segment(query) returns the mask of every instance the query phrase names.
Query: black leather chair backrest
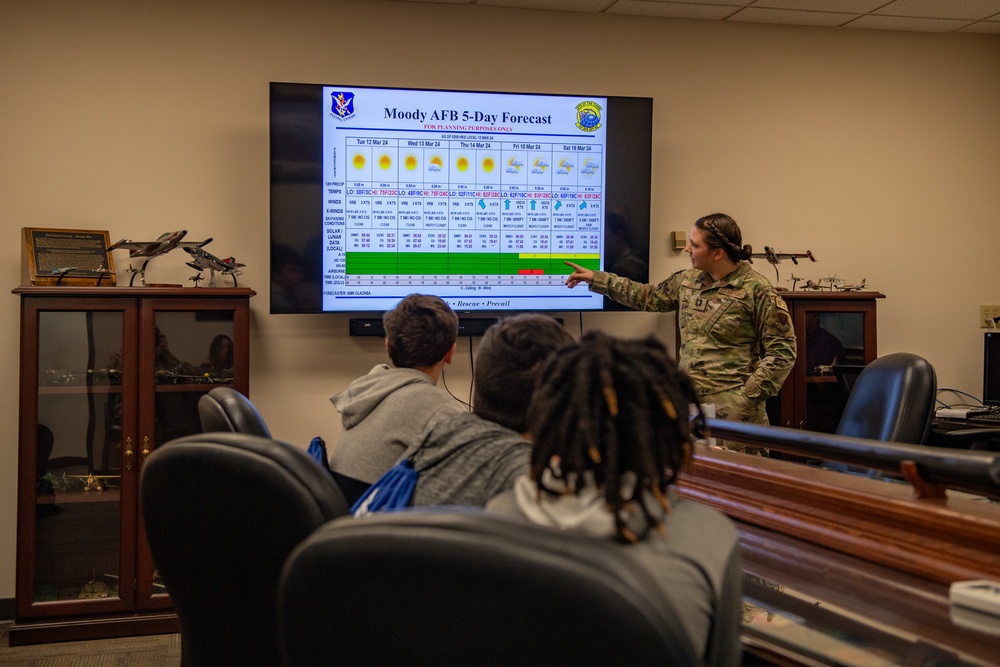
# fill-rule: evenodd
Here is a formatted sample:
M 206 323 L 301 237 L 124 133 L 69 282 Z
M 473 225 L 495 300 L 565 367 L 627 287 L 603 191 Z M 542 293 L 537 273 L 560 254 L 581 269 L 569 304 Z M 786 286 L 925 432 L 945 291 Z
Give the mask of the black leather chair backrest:
M 203 432 L 231 432 L 252 434 L 270 438 L 271 434 L 263 419 L 255 407 L 245 395 L 230 387 L 216 387 L 200 398 L 198 402 L 198 410 Z
M 318 526 L 348 512 L 348 505 L 331 476 L 300 448 L 258 436 L 234 433 L 207 433 L 175 439 L 157 448 L 142 465 L 140 492 L 145 531 L 157 569 L 169 592 L 181 624 L 182 664 L 186 667 L 229 665 L 280 665 L 276 624 L 276 594 L 280 570 L 289 553 Z
M 923 444 L 926 440 L 933 416 L 936 397 L 936 374 L 930 363 L 918 355 L 907 353 L 895 353 L 878 358 L 867 365 L 857 378 L 843 411 L 836 433 L 841 435 L 908 444 Z
M 283 570 L 279 592 L 279 629 L 286 666 L 338 664 L 477 665 L 695 665 L 699 663 L 671 605 L 663 598 L 647 573 L 627 564 L 615 544 L 543 528 L 486 512 L 435 512 L 421 509 L 374 515 L 361 519 L 338 519 L 320 528 L 292 553 Z

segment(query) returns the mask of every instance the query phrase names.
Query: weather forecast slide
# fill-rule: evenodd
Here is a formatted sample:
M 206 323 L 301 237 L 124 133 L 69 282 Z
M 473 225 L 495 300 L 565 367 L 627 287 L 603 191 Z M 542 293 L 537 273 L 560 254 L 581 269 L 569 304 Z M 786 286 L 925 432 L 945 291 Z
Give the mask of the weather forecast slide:
M 568 260 L 596 270 L 602 266 L 605 178 L 607 103 L 606 98 L 327 86 L 323 93 L 324 273 L 324 311 L 389 309 L 404 295 L 422 290 L 434 292 L 459 310 L 600 310 L 604 297 L 564 286 Z

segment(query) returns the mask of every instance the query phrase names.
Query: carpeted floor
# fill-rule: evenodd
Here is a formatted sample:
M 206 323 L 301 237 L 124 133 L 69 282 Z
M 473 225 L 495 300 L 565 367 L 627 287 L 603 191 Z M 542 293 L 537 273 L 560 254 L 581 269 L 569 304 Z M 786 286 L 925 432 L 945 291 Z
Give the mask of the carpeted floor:
M 170 634 L 73 642 L 53 643 L 13 647 L 9 646 L 9 622 L 0 622 L 0 666 L 9 667 L 177 667 L 181 664 L 180 634 Z

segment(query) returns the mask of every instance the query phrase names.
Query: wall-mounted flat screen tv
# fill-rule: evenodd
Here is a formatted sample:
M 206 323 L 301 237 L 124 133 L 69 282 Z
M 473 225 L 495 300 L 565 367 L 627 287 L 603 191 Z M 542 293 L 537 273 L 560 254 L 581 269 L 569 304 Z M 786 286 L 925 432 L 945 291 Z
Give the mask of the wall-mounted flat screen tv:
M 593 311 L 617 308 L 614 303 L 581 287 L 570 290 L 563 283 L 570 270 L 564 260 L 648 281 L 652 98 L 388 88 L 335 84 L 270 83 L 270 173 L 271 313 L 382 313 L 411 292 L 440 295 L 456 312 L 557 311 Z

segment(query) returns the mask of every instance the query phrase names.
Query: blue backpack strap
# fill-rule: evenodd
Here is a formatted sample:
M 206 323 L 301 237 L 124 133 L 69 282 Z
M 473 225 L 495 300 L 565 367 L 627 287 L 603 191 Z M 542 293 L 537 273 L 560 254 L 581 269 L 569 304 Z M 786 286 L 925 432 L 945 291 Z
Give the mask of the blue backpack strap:
M 418 476 L 411 459 L 407 458 L 396 464 L 385 473 L 351 506 L 350 511 L 356 518 L 374 512 L 395 510 L 405 508 L 409 506 Z
M 325 441 L 320 437 L 318 436 L 313 438 L 307 449 L 307 453 L 312 457 L 325 469 L 330 471 Z

